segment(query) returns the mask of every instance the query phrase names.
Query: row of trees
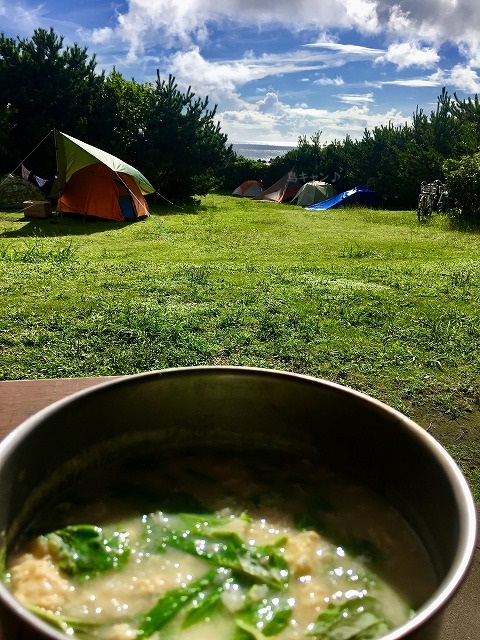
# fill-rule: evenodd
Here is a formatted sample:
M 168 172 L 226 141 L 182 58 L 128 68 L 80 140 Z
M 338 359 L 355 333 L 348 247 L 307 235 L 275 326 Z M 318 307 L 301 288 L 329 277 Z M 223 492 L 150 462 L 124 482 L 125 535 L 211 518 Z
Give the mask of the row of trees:
M 97 72 L 95 54 L 90 58 L 85 48 L 64 46 L 63 38 L 51 30 L 37 29 L 31 39 L 12 39 L 0 34 L 0 173 L 9 172 L 22 161 L 41 177 L 51 177 L 56 168 L 53 144 L 41 143 L 55 127 L 112 153 L 141 169 L 163 196 L 179 200 L 219 189 L 232 191 L 242 180 L 256 178 L 268 186 L 295 165 L 303 179 L 322 179 L 332 182 L 339 192 L 357 185 L 372 189 L 384 195 L 386 207 L 415 208 L 421 181 L 446 180 L 458 210 L 468 217 L 480 216 L 480 155 L 476 155 L 480 149 L 480 104 L 477 96 L 462 101 L 443 90 L 431 114 L 417 108 L 411 121 L 400 126 L 387 125 L 366 130 L 361 140 L 344 139 L 324 145 L 319 131 L 309 139 L 300 137 L 296 148 L 266 164 L 235 155 L 216 118 L 216 106 L 210 107 L 208 97 L 198 97 L 190 90 L 180 91 L 174 77 L 161 78 L 158 72 L 155 84 L 127 80 L 115 70 L 107 75 Z
M 199 98 L 189 89 L 185 92 L 180 91 L 173 77 L 164 79 L 157 75 L 156 83 L 138 83 L 134 80 L 126 80 L 115 70 L 107 76 L 97 72 L 95 54 L 90 59 L 85 48 L 64 46 L 63 38 L 51 30 L 37 29 L 31 39 L 12 39 L 0 34 L 0 173 L 10 172 L 22 161 L 40 177 L 51 177 L 55 169 L 55 149 L 46 139 L 55 128 L 111 152 L 143 171 L 158 191 L 166 197 L 185 198 L 206 193 L 221 186 L 226 166 L 234 160 L 234 154 L 216 119 L 216 107 L 210 108 L 208 97 Z
M 322 144 L 320 131 L 310 138 L 301 137 L 296 148 L 273 160 L 268 167 L 254 162 L 255 178 L 268 181 L 275 175 L 279 176 L 295 165 L 300 173 L 308 179 L 321 179 L 333 183 L 339 192 L 358 186 L 369 188 L 383 195 L 385 206 L 393 208 L 416 208 L 420 187 L 422 181 L 430 183 L 438 179 L 447 184 L 451 196 L 452 216 L 460 214 L 471 218 L 480 216 L 480 154 L 476 155 L 480 149 L 480 104 L 478 98 L 461 101 L 443 89 L 438 99 L 436 108 L 428 115 L 419 109 L 414 113 L 411 122 L 400 126 L 387 125 L 364 131 L 362 139 L 354 140 L 347 136 L 345 140 Z

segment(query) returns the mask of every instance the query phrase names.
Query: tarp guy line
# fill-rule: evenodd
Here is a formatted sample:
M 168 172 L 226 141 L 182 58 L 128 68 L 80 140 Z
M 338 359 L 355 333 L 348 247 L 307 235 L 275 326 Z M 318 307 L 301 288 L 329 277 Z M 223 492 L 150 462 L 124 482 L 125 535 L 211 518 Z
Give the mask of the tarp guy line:
M 174 244 L 174 239 L 170 236 L 158 221 L 154 219 L 151 213 L 147 211 L 147 217 L 151 217 L 154 222 L 160 229 L 165 236 Z M 140 202 L 135 194 L 130 190 L 128 186 L 119 174 L 115 172 L 118 179 L 125 187 L 130 194 L 132 198 L 139 202 Z M 143 203 L 140 203 L 144 209 Z

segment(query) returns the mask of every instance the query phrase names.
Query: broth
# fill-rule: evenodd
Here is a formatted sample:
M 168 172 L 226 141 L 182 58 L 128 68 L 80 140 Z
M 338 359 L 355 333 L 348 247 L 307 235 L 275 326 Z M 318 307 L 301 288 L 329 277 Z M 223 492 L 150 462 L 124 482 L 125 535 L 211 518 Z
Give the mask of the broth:
M 118 640 L 174 638 L 179 640 L 252 639 L 271 637 L 286 640 L 309 638 L 371 640 L 404 623 L 435 589 L 435 576 L 424 548 L 397 511 L 363 485 L 304 460 L 267 462 L 254 457 L 217 456 L 196 454 L 182 459 L 154 456 L 121 463 L 78 484 L 39 515 L 9 561 L 7 579 L 10 589 L 21 602 L 69 634 L 94 640 Z M 94 562 L 91 557 L 99 545 L 107 552 Z

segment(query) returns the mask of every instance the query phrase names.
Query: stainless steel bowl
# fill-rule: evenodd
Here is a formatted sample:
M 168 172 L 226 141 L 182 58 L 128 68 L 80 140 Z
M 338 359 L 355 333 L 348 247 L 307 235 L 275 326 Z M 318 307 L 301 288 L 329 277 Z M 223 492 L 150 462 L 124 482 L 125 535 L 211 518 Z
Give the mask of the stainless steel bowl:
M 425 430 L 400 413 L 372 398 L 340 385 L 307 376 L 263 369 L 236 367 L 191 367 L 146 373 L 105 383 L 73 395 L 46 408 L 24 422 L 0 444 L 0 547 L 3 560 L 25 526 L 42 503 L 90 467 L 103 465 L 134 450 L 159 448 L 173 452 L 194 446 L 209 449 L 227 448 L 237 451 L 307 455 L 318 463 L 357 476 L 383 494 L 405 517 L 426 547 L 438 577 L 438 585 L 412 619 L 386 636 L 384 640 L 431 640 L 438 637 L 442 612 L 462 582 L 473 556 L 476 538 L 475 507 L 468 485 L 452 458 Z M 0 583 L 0 599 L 3 640 L 30 639 L 66 640 L 66 636 L 31 614 Z

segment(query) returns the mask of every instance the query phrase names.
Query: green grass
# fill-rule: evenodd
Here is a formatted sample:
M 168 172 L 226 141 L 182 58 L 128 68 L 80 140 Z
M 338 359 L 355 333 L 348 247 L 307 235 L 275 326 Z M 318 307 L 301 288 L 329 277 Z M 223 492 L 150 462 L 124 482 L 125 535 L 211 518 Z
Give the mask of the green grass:
M 388 212 L 357 208 L 312 212 L 296 207 L 213 195 L 203 198 L 199 209 L 162 208 L 146 221 L 129 225 L 58 218 L 26 221 L 21 213 L 0 212 L 0 289 L 2 304 L 0 323 L 0 380 L 128 374 L 167 367 L 207 364 L 249 365 L 301 372 L 333 380 L 373 395 L 417 420 L 450 450 L 464 471 L 479 499 L 480 407 L 479 375 L 480 313 L 480 237 L 478 230 L 455 229 L 445 217 L 437 216 L 420 226 L 413 211 Z

